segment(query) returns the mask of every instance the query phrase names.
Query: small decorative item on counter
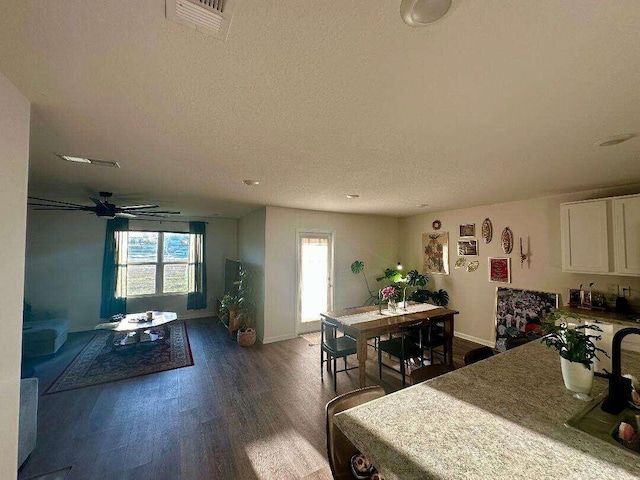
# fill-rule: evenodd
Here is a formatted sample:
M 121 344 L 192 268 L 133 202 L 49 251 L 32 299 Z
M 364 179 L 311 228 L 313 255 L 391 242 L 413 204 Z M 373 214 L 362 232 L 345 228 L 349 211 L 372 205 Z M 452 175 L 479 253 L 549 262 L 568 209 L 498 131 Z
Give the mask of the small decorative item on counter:
M 152 321 L 153 319 L 153 311 L 146 311 L 146 318 L 148 321 Z
M 640 438 L 635 430 L 631 424 L 622 421 L 618 428 L 618 440 L 626 447 L 634 450 L 638 450 L 640 446 Z

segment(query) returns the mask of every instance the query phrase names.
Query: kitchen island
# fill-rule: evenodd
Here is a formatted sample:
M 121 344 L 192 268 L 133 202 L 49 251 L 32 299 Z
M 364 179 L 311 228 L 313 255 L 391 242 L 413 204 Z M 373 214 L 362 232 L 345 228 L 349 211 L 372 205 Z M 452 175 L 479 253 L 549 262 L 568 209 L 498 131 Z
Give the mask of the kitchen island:
M 563 385 L 559 354 L 536 341 L 450 373 L 430 381 L 399 391 L 337 415 L 335 419 L 337 425 L 345 434 L 379 469 L 387 479 L 511 479 L 520 478 L 543 479 L 619 479 L 640 477 L 640 456 L 604 442 L 565 425 L 566 421 L 585 407 L 587 403 L 576 399 Z M 624 352 L 622 363 L 624 372 L 640 375 L 640 358 L 637 354 Z M 606 380 L 596 377 L 592 394 L 596 395 L 607 388 Z

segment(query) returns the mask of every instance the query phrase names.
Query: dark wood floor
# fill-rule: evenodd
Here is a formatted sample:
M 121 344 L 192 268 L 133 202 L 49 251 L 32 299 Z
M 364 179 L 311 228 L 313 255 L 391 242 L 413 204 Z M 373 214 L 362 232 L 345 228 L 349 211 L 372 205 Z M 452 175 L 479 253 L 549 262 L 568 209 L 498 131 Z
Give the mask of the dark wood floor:
M 193 366 L 81 389 L 40 396 L 39 401 L 37 446 L 19 476 L 21 480 L 73 465 L 67 480 L 114 479 L 295 479 L 318 480 L 331 478 L 326 456 L 324 406 L 334 395 L 331 376 L 320 382 L 319 347 L 299 338 L 267 345 L 244 348 L 229 340 L 225 329 L 214 318 L 187 321 L 190 341 L 195 362 Z M 93 335 L 90 331 L 69 335 L 69 340 L 55 356 L 42 360 L 26 362 L 25 368 L 34 368 L 40 383 L 40 392 L 44 391 Z M 377 380 L 377 364 L 370 360 L 367 366 L 368 382 L 381 384 L 388 393 L 400 388 L 399 375 L 383 372 L 383 382 Z M 338 394 L 357 388 L 358 371 L 338 374 Z M 480 345 L 455 338 L 454 344 L 454 362 L 460 367 L 465 352 Z

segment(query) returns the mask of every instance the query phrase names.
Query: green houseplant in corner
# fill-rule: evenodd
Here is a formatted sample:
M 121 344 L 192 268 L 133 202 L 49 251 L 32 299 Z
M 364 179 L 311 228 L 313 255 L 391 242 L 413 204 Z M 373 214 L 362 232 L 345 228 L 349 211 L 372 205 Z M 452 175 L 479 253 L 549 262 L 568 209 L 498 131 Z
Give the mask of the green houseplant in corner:
M 256 340 L 256 332 L 254 325 L 255 305 L 254 307 L 255 285 L 253 275 L 250 269 L 243 265 L 240 271 L 239 287 L 237 299 L 238 318 L 240 323 L 240 327 L 237 334 L 237 340 L 240 345 L 245 347 L 254 345 Z
M 586 330 L 597 331 L 603 331 L 596 325 L 589 325 L 585 324 L 572 327 L 567 323 L 566 318 L 574 318 L 555 310 L 546 320 L 541 328 L 544 335 L 541 340 L 548 348 L 554 348 L 559 352 L 561 359 L 561 368 L 566 389 L 576 392 L 578 398 L 587 399 L 592 386 L 594 373 L 593 366 L 594 358 L 599 359 L 596 352 L 601 352 L 608 356 L 606 352 L 594 344 L 594 340 L 599 340 L 602 336 L 589 334 Z

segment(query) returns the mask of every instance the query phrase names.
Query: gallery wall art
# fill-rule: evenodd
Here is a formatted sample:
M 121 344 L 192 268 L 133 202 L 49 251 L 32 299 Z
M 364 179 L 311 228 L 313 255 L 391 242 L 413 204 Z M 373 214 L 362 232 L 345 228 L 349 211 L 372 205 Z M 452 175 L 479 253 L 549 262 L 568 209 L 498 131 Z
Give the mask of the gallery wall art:
M 448 241 L 449 237 L 448 232 L 434 232 L 432 233 L 423 233 L 422 238 L 423 266 L 423 273 L 428 273 L 449 274 L 449 266 Z

